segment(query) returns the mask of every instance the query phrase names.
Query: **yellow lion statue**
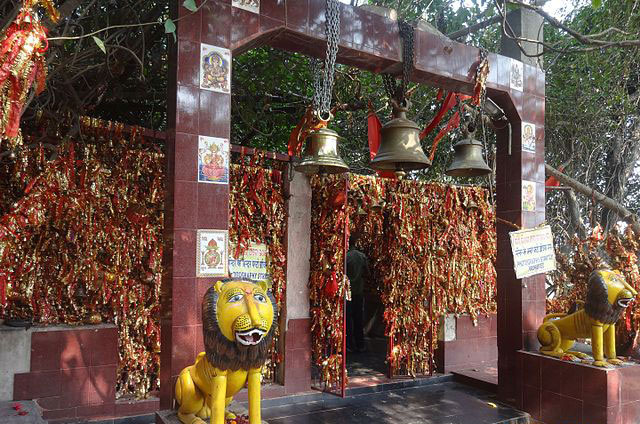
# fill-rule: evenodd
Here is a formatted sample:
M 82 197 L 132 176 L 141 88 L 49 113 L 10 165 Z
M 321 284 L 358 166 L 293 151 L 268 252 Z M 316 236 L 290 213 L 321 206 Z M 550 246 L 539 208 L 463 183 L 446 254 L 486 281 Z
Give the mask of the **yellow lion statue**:
M 590 276 L 588 282 L 586 302 L 573 313 L 556 313 L 545 316 L 543 323 L 538 329 L 537 336 L 541 344 L 540 352 L 546 355 L 561 358 L 565 356 L 582 358 L 586 363 L 601 367 L 606 367 L 623 364 L 616 356 L 615 329 L 615 324 L 629 304 L 638 293 L 625 280 L 619 272 L 606 270 L 596 270 Z M 587 361 L 588 355 L 579 352 L 571 351 L 577 338 L 591 338 L 593 361 Z
M 179 404 L 178 417 L 183 424 L 203 424 L 205 419 L 211 417 L 211 424 L 224 424 L 225 418 L 236 418 L 233 414 L 225 411 L 235 394 L 248 384 L 249 414 L 249 424 L 261 424 L 260 397 L 260 387 L 262 366 L 267 358 L 275 327 L 273 323 L 277 316 L 277 305 L 272 295 L 268 292 L 267 283 L 236 279 L 228 279 L 215 283 L 205 294 L 202 306 L 202 315 L 205 351 L 198 355 L 194 364 L 182 370 L 176 382 L 175 391 L 176 400 Z

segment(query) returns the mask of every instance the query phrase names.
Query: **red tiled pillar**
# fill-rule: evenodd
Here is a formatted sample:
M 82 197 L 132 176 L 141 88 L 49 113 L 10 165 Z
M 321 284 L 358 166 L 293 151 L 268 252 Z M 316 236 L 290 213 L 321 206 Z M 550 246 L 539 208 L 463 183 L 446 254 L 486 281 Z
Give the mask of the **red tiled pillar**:
M 545 102 L 544 93 L 544 73 L 535 67 L 523 65 L 523 91 L 513 89 L 509 91 L 514 107 L 506 110 L 512 126 L 512 136 L 511 155 L 508 154 L 509 134 L 506 128 L 498 132 L 497 173 L 497 216 L 525 228 L 533 228 L 545 220 L 544 117 Z M 497 271 L 498 277 L 498 341 L 499 395 L 501 399 L 517 406 L 522 406 L 522 371 L 515 352 L 520 349 L 538 349 L 536 331 L 545 313 L 545 276 L 541 275 L 516 280 L 508 232 L 515 230 L 501 223 L 497 223 L 498 245 Z M 535 152 L 526 151 L 521 142 L 522 122 L 535 124 Z M 535 184 L 535 208 L 529 212 L 522 202 L 523 183 Z M 498 55 L 498 73 L 509 72 L 511 59 Z
M 175 378 L 182 369 L 194 361 L 196 354 L 203 350 L 201 316 L 201 298 L 215 278 L 196 278 L 196 230 L 201 229 L 228 230 L 228 184 L 198 183 L 198 135 L 230 139 L 231 94 L 200 89 L 200 59 L 201 43 L 225 49 L 230 49 L 232 16 L 230 1 L 209 0 L 197 13 L 191 13 L 174 1 L 174 7 L 181 19 L 177 23 L 177 44 L 170 39 L 168 106 L 168 127 L 166 144 L 167 170 L 165 212 L 165 232 L 164 271 L 162 289 L 161 409 L 170 409 Z

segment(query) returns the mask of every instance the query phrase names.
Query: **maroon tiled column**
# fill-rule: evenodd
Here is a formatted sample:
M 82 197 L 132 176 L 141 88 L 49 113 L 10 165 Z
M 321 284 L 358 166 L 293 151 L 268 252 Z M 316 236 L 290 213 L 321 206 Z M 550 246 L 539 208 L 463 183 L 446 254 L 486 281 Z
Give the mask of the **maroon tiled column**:
M 511 154 L 509 154 L 509 130 L 498 130 L 497 169 L 497 216 L 524 228 L 533 228 L 545 220 L 544 161 L 544 73 L 533 66 L 524 65 L 524 82 L 522 91 L 510 89 L 509 93 L 511 102 L 496 98 L 505 109 L 512 126 Z M 536 331 L 545 313 L 545 276 L 541 275 L 520 279 L 516 279 L 508 232 L 515 229 L 497 222 L 498 248 L 497 269 L 498 281 L 498 345 L 499 395 L 501 399 L 519 407 L 522 405 L 521 392 L 522 383 L 519 379 L 519 364 L 515 353 L 521 349 L 537 349 Z M 522 121 L 535 124 L 536 148 L 534 153 L 523 150 L 521 139 Z M 535 211 L 523 210 L 522 193 L 522 180 L 536 183 L 536 194 Z M 510 58 L 497 55 L 498 85 L 503 84 L 504 74 L 509 75 Z
M 169 118 L 166 144 L 167 170 L 165 212 L 165 243 L 164 262 L 165 267 L 162 288 L 161 408 L 170 409 L 175 378 L 182 369 L 193 361 L 197 353 L 203 350 L 201 316 L 201 298 L 215 278 L 196 278 L 196 229 L 228 230 L 228 185 L 198 183 L 197 156 L 199 135 L 230 139 L 230 94 L 200 89 L 200 43 L 228 49 L 230 47 L 232 14 L 230 2 L 209 0 L 199 11 L 193 14 L 180 6 L 177 33 L 177 44 L 170 39 L 168 114 Z M 179 7 L 174 1 L 174 10 Z

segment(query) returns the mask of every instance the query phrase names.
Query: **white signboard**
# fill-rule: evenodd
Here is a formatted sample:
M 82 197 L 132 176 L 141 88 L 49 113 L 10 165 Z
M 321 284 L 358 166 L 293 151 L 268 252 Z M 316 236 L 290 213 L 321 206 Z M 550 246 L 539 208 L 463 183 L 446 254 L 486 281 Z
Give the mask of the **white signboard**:
M 230 250 L 229 267 L 232 277 L 237 278 L 243 278 L 261 281 L 267 281 L 271 279 L 267 271 L 267 247 L 265 244 L 251 243 L 251 244 L 242 257 L 234 258 L 233 255 L 236 247 L 232 245 Z
M 511 241 L 515 272 L 517 278 L 522 278 L 555 270 L 556 268 L 556 262 L 553 242 L 553 238 L 550 226 L 546 225 L 541 227 L 512 232 L 509 233 Z

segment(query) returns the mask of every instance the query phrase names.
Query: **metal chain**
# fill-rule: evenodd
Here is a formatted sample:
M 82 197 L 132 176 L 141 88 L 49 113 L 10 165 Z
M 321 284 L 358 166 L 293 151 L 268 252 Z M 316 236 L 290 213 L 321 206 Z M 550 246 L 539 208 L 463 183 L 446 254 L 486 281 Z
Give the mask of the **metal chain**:
M 412 25 L 404 21 L 398 21 L 399 34 L 403 42 L 402 54 L 403 64 L 403 70 L 401 82 L 398 84 L 394 76 L 390 74 L 383 74 L 383 83 L 389 97 L 396 100 L 400 104 L 404 103 L 408 84 L 413 65 L 414 53 L 414 29 Z
M 322 119 L 330 117 L 330 111 L 334 78 L 334 72 L 340 32 L 340 16 L 338 0 L 326 0 L 325 21 L 325 32 L 327 39 L 327 45 L 324 68 L 321 68 L 319 59 L 311 58 L 312 73 L 314 80 L 314 84 L 313 109 Z
M 408 23 L 404 21 L 398 21 L 399 30 L 399 34 L 403 40 L 403 73 L 398 100 L 402 103 L 404 102 L 410 75 L 413 67 L 414 53 L 414 28 Z

